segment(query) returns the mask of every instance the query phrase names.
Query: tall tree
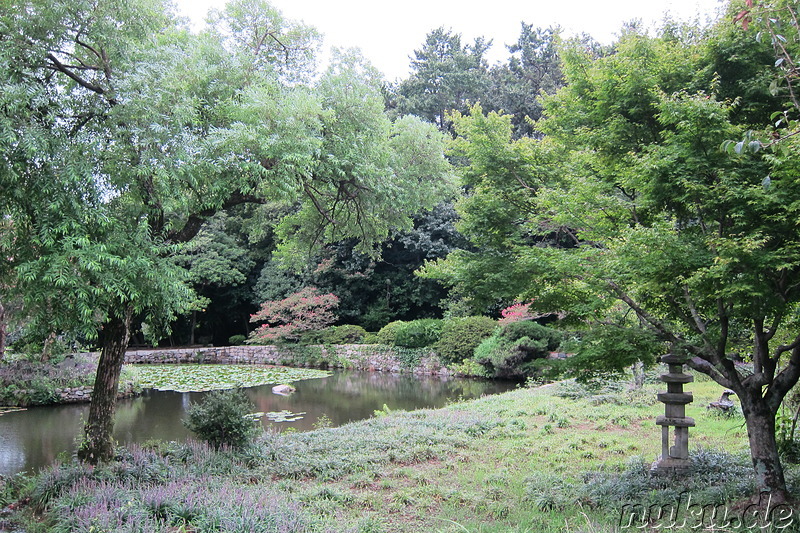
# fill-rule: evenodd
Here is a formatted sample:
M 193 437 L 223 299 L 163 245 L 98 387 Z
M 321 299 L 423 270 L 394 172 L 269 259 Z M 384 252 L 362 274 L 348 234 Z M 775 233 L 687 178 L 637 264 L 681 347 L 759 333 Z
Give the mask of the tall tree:
M 176 262 L 188 270 L 188 277 L 196 296 L 190 304 L 191 318 L 190 322 L 189 344 L 195 344 L 195 334 L 197 327 L 197 314 L 204 311 L 212 302 L 210 297 L 215 289 L 236 287 L 245 283 L 249 272 L 254 262 L 241 242 L 227 232 L 225 227 L 228 216 L 223 212 L 217 214 L 206 223 L 192 240 L 180 247 L 175 256 Z
M 530 280 L 519 293 L 541 311 L 567 310 L 569 320 L 584 327 L 589 341 L 573 363 L 600 370 L 621 369 L 641 350 L 617 350 L 618 340 L 650 351 L 656 342 L 738 395 L 745 417 L 758 489 L 771 492 L 775 503 L 786 499 L 786 485 L 775 439 L 775 415 L 784 397 L 800 378 L 800 284 L 800 239 L 797 198 L 800 193 L 795 157 L 730 155 L 719 149 L 726 139 L 741 138 L 746 128 L 737 101 L 722 101 L 716 96 L 722 80 L 731 91 L 736 82 L 704 69 L 709 47 L 724 40 L 710 39 L 698 30 L 674 32 L 674 28 L 655 39 L 630 30 L 622 36 L 613 55 L 597 59 L 578 47 L 564 51 L 567 86 L 545 101 L 545 119 L 539 124 L 546 137 L 529 145 L 526 154 L 520 141 L 511 142 L 509 123 L 493 115 L 468 117 L 460 127 L 473 162 L 466 171 L 480 178 L 480 187 L 488 189 L 475 214 L 490 211 L 494 197 L 516 191 L 529 203 L 524 213 L 511 220 L 520 230 L 507 232 L 508 225 L 490 225 L 487 234 L 495 235 L 509 272 Z M 568 237 L 573 246 L 533 246 L 518 237 L 525 232 L 541 238 L 557 233 Z M 753 41 L 746 50 L 759 71 L 773 66 L 763 62 L 764 47 Z M 455 262 L 432 269 L 440 274 L 465 272 L 463 256 L 454 256 Z M 505 149 L 488 150 L 485 140 L 493 134 Z M 752 105 L 748 116 L 760 116 Z M 521 154 L 515 161 L 504 154 Z M 728 31 L 720 25 L 711 31 Z M 793 154 L 794 141 L 786 148 Z
M 516 43 L 507 46 L 511 56 L 506 64 L 498 65 L 490 69 L 491 87 L 488 94 L 481 102 L 487 110 L 500 111 L 513 116 L 512 121 L 516 137 L 534 135 L 533 123 L 542 116 L 541 94 L 552 94 L 563 85 L 558 48 L 560 28 L 534 28 L 529 24 L 522 23 L 519 37 Z
M 355 61 L 340 62 L 315 85 L 303 84 L 313 52 L 314 32 L 284 19 L 270 6 L 262 1 L 242 0 L 229 3 L 212 28 L 195 36 L 177 24 L 166 4 L 156 0 L 132 3 L 30 0 L 4 7 L 0 15 L 0 61 L 5 86 L 0 97 L 0 176 L 3 215 L 13 221 L 13 232 L 3 234 L 4 243 L 14 243 L 13 281 L 33 314 L 33 326 L 43 333 L 72 329 L 102 340 L 102 349 L 80 458 L 94 463 L 112 457 L 111 431 L 119 374 L 135 317 L 157 334 L 190 301 L 184 273 L 175 263 L 176 244 L 189 241 L 215 212 L 245 202 L 277 201 L 293 206 L 283 226 L 285 241 L 312 247 L 331 237 L 383 238 L 393 224 L 409 226 L 411 212 L 436 201 L 438 187 L 449 176 L 438 133 L 412 118 L 393 124 L 383 115 L 379 85 L 373 75 Z M 388 215 L 375 222 L 371 217 L 384 207 Z
M 411 62 L 412 74 L 398 86 L 399 99 L 398 108 L 401 113 L 415 115 L 435 124 L 443 131 L 449 130 L 446 115 L 451 110 L 465 111 L 470 103 L 475 104 L 485 95 L 489 85 L 488 68 L 484 55 L 491 45 L 491 42 L 479 37 L 471 44 L 462 44 L 461 35 L 440 27 L 429 33 L 422 47 L 414 52 L 414 57 Z

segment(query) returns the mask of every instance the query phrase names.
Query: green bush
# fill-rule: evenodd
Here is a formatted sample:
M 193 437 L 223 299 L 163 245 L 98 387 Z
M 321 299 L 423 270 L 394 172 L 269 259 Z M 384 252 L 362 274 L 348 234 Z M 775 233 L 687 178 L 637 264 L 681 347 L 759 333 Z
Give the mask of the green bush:
M 439 319 L 420 319 L 403 323 L 396 329 L 395 334 L 394 345 L 406 348 L 421 348 L 434 345 L 439 339 L 442 331 L 443 320 Z
M 471 358 L 474 354 L 475 348 L 486 338 L 490 337 L 497 327 L 497 322 L 489 317 L 481 316 L 471 316 L 460 318 L 453 318 L 444 320 L 439 340 L 434 344 L 434 349 L 444 364 L 460 363 Z
M 377 332 L 367 332 L 361 342 L 363 344 L 380 344 L 380 343 Z
M 242 390 L 238 390 L 211 391 L 201 402 L 193 404 L 189 407 L 184 424 L 187 428 L 214 447 L 218 448 L 223 445 L 234 447 L 242 447 L 254 439 L 258 432 L 257 421 L 248 415 L 253 412 L 253 405 Z
M 395 344 L 396 331 L 403 326 L 407 322 L 398 320 L 389 323 L 379 330 L 377 334 L 377 343 L 392 346 Z
M 245 335 L 238 334 L 230 337 L 229 337 L 228 341 L 230 345 L 235 346 L 239 346 L 245 344 L 245 342 L 247 338 Z
M 363 327 L 356 325 L 342 325 L 329 327 L 322 330 L 309 332 L 303 335 L 301 342 L 304 344 L 322 344 L 329 345 L 358 344 L 362 342 L 367 333 Z
M 525 378 L 535 375 L 543 370 L 543 363 L 548 362 L 549 352 L 558 350 L 564 336 L 559 331 L 539 324 L 531 320 L 510 323 L 496 331 L 491 337 L 484 339 L 476 349 L 474 359 L 486 368 L 487 372 L 494 377 L 513 378 Z M 552 361 L 550 365 L 558 371 L 561 367 L 558 361 Z

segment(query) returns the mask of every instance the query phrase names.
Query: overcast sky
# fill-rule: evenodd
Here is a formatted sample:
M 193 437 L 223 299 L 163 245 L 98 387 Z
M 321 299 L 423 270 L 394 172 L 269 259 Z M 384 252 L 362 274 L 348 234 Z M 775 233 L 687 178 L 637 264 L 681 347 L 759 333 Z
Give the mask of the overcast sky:
M 679 20 L 712 19 L 723 4 L 721 0 L 494 0 L 481 3 L 461 0 L 406 0 L 400 3 L 371 0 L 271 0 L 273 4 L 288 18 L 302 21 L 314 27 L 324 35 L 324 49 L 331 47 L 357 47 L 391 81 L 408 76 L 410 55 L 421 46 L 427 33 L 440 26 L 463 35 L 465 43 L 481 35 L 494 41 L 488 56 L 491 63 L 506 59 L 508 55 L 505 45 L 513 43 L 519 35 L 521 21 L 539 28 L 559 24 L 568 35 L 587 33 L 603 43 L 612 42 L 624 22 L 640 18 L 648 28 L 661 21 L 666 13 Z M 223 6 L 226 0 L 176 0 L 182 14 L 191 18 L 195 27 L 200 27 L 209 8 Z

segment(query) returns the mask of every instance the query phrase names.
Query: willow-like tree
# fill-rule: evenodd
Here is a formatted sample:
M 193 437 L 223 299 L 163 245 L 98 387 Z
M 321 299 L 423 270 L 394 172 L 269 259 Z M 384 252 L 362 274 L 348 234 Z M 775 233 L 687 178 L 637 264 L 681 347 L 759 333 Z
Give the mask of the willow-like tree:
M 28 0 L 0 7 L 0 206 L 10 229 L 1 235 L 3 255 L 11 259 L 0 286 L 11 287 L 24 299 L 32 330 L 44 336 L 73 330 L 102 343 L 101 354 L 80 458 L 93 463 L 113 457 L 113 416 L 120 372 L 132 327 L 143 322 L 156 335 L 193 300 L 184 271 L 172 260 L 178 244 L 190 240 L 213 213 L 242 202 L 280 202 L 292 206 L 281 230 L 287 248 L 305 252 L 331 238 L 359 237 L 366 243 L 383 238 L 393 226 L 410 227 L 410 214 L 434 203 L 449 174 L 437 130 L 411 118 L 392 124 L 383 114 L 378 78 L 358 58 L 342 57 L 315 83 L 310 82 L 317 39 L 315 31 L 284 19 L 274 8 L 260 0 L 236 0 L 212 18 L 214 25 L 194 35 L 175 18 L 167 2 L 144 0 L 136 2 Z

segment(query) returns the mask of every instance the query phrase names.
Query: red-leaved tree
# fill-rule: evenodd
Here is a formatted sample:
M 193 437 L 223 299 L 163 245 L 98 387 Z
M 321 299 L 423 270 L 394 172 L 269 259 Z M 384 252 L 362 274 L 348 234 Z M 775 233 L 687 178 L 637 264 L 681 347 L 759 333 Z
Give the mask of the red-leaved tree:
M 517 302 L 501 311 L 502 318 L 497 322 L 502 326 L 511 323 L 534 318 L 534 315 L 530 312 L 529 308 L 531 304 L 529 303 L 523 303 Z
M 266 344 L 282 340 L 295 341 L 306 331 L 320 330 L 334 323 L 337 317 L 333 310 L 339 305 L 339 298 L 332 294 L 320 294 L 316 288 L 307 287 L 282 300 L 262 302 L 260 311 L 252 315 L 250 322 L 265 322 L 251 333 L 248 342 L 256 344 Z

